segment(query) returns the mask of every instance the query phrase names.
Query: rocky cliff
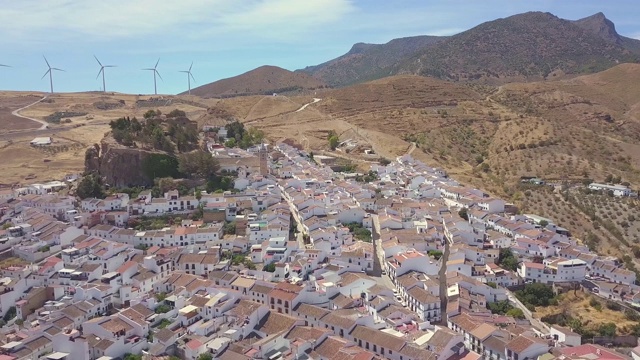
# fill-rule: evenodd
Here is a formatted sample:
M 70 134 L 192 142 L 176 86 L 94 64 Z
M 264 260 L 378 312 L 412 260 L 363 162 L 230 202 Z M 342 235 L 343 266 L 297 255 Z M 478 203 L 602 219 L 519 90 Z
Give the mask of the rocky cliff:
M 85 156 L 85 170 L 88 172 L 96 172 L 104 178 L 105 184 L 117 187 L 148 186 L 153 185 L 153 180 L 143 171 L 145 160 L 159 152 L 137 148 L 125 147 L 115 142 L 111 136 L 108 135 L 102 140 L 100 145 L 97 144 L 87 150 Z

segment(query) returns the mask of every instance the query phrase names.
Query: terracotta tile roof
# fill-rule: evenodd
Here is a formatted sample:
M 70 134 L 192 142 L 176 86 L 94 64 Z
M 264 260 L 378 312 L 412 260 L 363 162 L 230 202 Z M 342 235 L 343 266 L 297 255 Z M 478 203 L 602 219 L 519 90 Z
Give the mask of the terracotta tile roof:
M 330 326 L 333 326 L 348 330 L 350 330 L 356 324 L 356 320 L 358 319 L 360 314 L 357 310 L 351 309 L 338 309 L 340 310 L 335 310 L 322 317 L 320 321 Z
M 516 353 L 520 353 L 530 347 L 535 341 L 525 336 L 521 335 L 512 340 L 506 344 L 506 348 Z
M 366 341 L 372 344 L 376 344 L 380 347 L 384 347 L 385 349 L 394 351 L 398 352 L 406 345 L 406 341 L 393 335 L 385 333 L 381 331 L 366 327 L 366 326 L 357 325 L 354 329 L 350 334 L 354 338 L 355 338 L 364 342 Z
M 301 316 L 308 316 L 314 319 L 319 319 L 326 315 L 330 313 L 330 311 L 326 309 L 313 305 L 301 303 L 293 310 Z
M 315 347 L 314 352 L 317 353 L 320 357 L 328 359 L 335 359 L 337 354 L 339 353 L 342 348 L 346 347 L 347 343 L 347 340 L 333 336 L 329 336 L 321 343 Z
M 327 334 L 332 332 L 329 330 L 315 327 L 303 326 L 296 326 L 286 334 L 285 338 L 289 340 L 293 340 L 300 339 L 306 341 L 314 341 L 320 338 L 323 334 Z
M 283 331 L 286 331 L 292 328 L 298 320 L 297 318 L 283 314 L 280 314 L 273 311 L 270 311 L 267 315 L 262 318 L 260 322 L 256 325 L 255 330 L 263 332 L 270 335 L 279 333 Z
M 487 323 L 484 323 L 474 329 L 469 333 L 481 341 L 482 341 L 488 337 L 494 332 L 499 329 L 498 328 L 492 325 Z

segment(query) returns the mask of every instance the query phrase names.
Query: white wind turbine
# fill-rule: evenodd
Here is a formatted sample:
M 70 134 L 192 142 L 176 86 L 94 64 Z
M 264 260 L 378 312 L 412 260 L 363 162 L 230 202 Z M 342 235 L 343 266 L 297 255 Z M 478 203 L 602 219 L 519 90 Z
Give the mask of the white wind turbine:
M 191 71 L 193 64 L 193 62 L 192 61 L 191 65 L 188 70 L 184 71 L 178 71 L 184 73 L 188 74 L 187 75 L 188 83 L 188 93 L 190 96 L 191 92 L 191 80 L 192 78 L 195 84 L 195 79 L 192 74 Z
M 105 72 L 104 68 L 109 68 L 116 67 L 116 65 L 102 65 L 102 64 L 94 54 L 94 57 L 100 66 L 100 69 L 97 75 L 96 80 L 102 73 L 103 91 L 104 92 L 106 93 Z
M 41 79 L 42 79 L 48 74 L 49 74 L 50 80 L 50 92 L 53 93 L 53 83 L 52 76 L 53 70 L 61 71 L 65 71 L 64 70 L 57 68 L 51 67 L 48 61 L 44 55 L 43 56 L 43 57 L 48 67 L 48 69 L 45 73 Z
M 157 72 L 157 67 L 160 59 L 158 59 L 158 60 L 154 67 L 152 68 L 146 68 L 141 70 L 144 70 L 153 71 L 154 79 L 154 91 L 157 96 L 157 89 L 156 74 L 162 81 L 162 78 L 158 71 Z

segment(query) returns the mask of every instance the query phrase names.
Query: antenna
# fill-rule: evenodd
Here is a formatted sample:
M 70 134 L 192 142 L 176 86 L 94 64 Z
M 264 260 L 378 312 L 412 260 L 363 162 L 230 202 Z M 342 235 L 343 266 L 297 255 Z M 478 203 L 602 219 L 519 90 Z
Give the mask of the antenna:
M 48 61 L 44 55 L 43 56 L 43 57 L 47 65 L 48 69 L 45 73 L 41 79 L 45 79 L 44 78 L 48 73 L 50 80 L 50 92 L 53 93 L 53 81 L 52 76 L 53 70 L 60 71 L 65 71 L 65 70 L 53 67 L 51 67 Z
M 158 59 L 154 67 L 152 68 L 146 68 L 141 70 L 153 71 L 154 79 L 154 90 L 156 96 L 157 94 L 157 89 L 156 74 L 162 80 L 163 80 L 160 74 L 157 70 L 157 67 L 159 63 L 160 59 Z
M 100 66 L 100 69 L 97 75 L 96 80 L 102 73 L 102 83 L 103 81 L 102 91 L 106 93 L 105 73 L 104 68 L 116 67 L 116 65 L 102 65 L 102 64 L 94 54 L 94 57 Z
M 184 71 L 178 71 L 184 73 L 188 74 L 187 75 L 188 83 L 188 93 L 190 96 L 191 92 L 191 80 L 192 78 L 195 84 L 195 79 L 192 74 L 191 71 L 193 64 L 193 62 L 192 62 L 188 70 Z

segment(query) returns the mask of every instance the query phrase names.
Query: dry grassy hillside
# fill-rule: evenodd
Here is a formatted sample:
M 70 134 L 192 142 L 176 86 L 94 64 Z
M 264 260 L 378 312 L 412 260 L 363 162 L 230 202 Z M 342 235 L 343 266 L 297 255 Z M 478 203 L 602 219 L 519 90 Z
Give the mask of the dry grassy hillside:
M 191 90 L 191 94 L 207 98 L 215 97 L 222 98 L 238 96 L 259 95 L 270 95 L 273 93 L 297 93 L 325 88 L 326 86 L 324 82 L 304 73 L 297 72 L 293 72 L 274 66 L 263 66 L 240 75 L 200 86 Z

